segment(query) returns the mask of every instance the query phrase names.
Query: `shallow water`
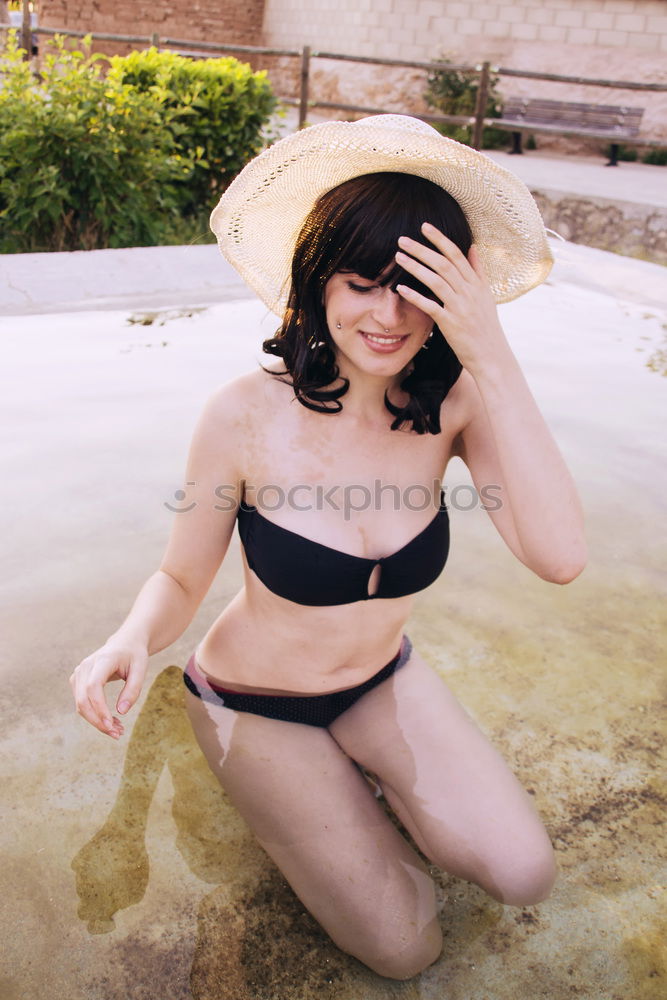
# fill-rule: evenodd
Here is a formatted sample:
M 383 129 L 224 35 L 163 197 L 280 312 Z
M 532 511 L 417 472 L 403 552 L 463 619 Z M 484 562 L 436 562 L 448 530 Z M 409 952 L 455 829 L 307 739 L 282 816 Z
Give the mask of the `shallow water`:
M 665 425 L 667 384 L 655 359 L 667 348 L 667 305 L 642 306 L 641 284 L 627 290 L 576 280 L 577 248 L 570 248 L 570 269 L 502 311 L 508 334 L 578 481 L 588 517 L 591 562 L 582 576 L 564 589 L 539 581 L 512 558 L 481 511 L 452 511 L 452 550 L 445 574 L 419 601 L 409 631 L 415 645 L 446 679 L 533 792 L 557 849 L 562 876 L 550 901 L 524 910 L 502 907 L 477 888 L 434 871 L 446 943 L 441 959 L 419 978 L 403 984 L 381 979 L 333 947 L 253 840 L 208 771 L 185 719 L 180 670 L 204 630 L 241 578 L 236 544 L 186 636 L 152 660 L 150 682 L 119 746 L 86 727 L 72 712 L 67 677 L 73 666 L 117 626 L 139 586 L 160 560 L 171 517 L 164 506 L 179 484 L 185 451 L 201 400 L 214 385 L 253 364 L 262 334 L 276 324 L 255 302 L 236 302 L 138 329 L 125 312 L 14 318 L 1 320 L 5 497 L 10 524 L 3 550 L 3 783 L 6 798 L 2 874 L 4 968 L 0 976 L 0 995 L 8 1000 L 80 996 L 87 999 L 302 1000 L 315 996 L 360 1000 L 390 997 L 507 1000 L 514 997 L 661 1000 L 666 994 L 664 830 L 665 564 Z M 448 486 L 467 482 L 464 467 L 455 461 L 448 471 Z M 627 281 L 657 272 L 633 260 Z M 622 258 L 596 257 L 618 273 Z

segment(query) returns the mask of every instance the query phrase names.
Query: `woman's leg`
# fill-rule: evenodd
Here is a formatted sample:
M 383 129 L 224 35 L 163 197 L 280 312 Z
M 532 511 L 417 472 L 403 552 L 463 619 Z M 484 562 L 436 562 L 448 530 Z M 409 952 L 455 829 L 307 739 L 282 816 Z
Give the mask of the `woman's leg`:
M 526 906 L 546 898 L 557 875 L 552 847 L 530 799 L 503 759 L 472 721 L 442 679 L 413 651 L 409 661 L 391 677 L 369 692 L 333 722 L 329 731 L 347 754 L 377 775 L 387 800 L 425 855 L 441 869 L 476 883 L 501 902 Z
M 386 816 L 362 775 L 326 729 L 265 718 L 206 702 L 186 691 L 187 709 L 198 740 L 211 767 L 229 797 L 304 904 L 340 948 L 358 958 L 381 975 L 398 979 L 408 979 L 436 960 L 443 944 L 435 910 L 434 888 L 424 865 Z

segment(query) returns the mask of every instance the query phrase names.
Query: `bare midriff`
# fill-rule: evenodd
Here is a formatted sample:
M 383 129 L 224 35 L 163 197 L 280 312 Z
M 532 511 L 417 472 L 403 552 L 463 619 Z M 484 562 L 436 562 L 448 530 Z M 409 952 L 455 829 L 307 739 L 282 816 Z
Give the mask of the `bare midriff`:
M 245 585 L 213 624 L 198 646 L 195 655 L 197 666 L 215 684 L 236 691 L 272 695 L 302 695 L 331 693 L 361 684 L 388 663 L 398 652 L 405 624 L 413 602 L 413 596 L 375 601 L 359 601 L 352 604 L 321 607 L 302 606 L 275 595 L 250 571 L 244 559 Z M 270 677 L 271 686 L 265 686 Z

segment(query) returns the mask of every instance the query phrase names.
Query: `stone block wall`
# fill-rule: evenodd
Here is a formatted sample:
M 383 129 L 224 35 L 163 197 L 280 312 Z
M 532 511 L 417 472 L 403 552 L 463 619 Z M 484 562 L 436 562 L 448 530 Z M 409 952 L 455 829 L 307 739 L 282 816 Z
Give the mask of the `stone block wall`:
M 488 59 L 494 64 L 511 68 L 619 80 L 667 83 L 667 0 L 526 0 L 487 2 L 472 0 L 265 0 L 264 44 L 292 47 L 308 44 L 316 50 L 389 58 L 432 60 L 444 55 L 469 65 Z M 426 76 L 419 72 L 313 60 L 313 98 L 417 111 L 426 109 L 421 100 Z M 532 96 L 575 101 L 645 107 L 642 132 L 649 137 L 667 139 L 667 93 L 655 94 L 503 77 L 500 89 L 504 96 Z
M 511 2 L 478 3 L 474 0 L 266 0 L 264 30 L 267 43 L 279 45 L 312 44 L 330 51 L 337 47 L 348 53 L 410 59 L 431 58 L 435 46 L 464 52 L 473 48 L 478 55 L 494 59 L 503 58 L 519 43 L 532 42 L 572 46 L 591 46 L 618 49 L 636 49 L 640 53 L 667 53 L 667 4 L 662 0 L 518 0 Z

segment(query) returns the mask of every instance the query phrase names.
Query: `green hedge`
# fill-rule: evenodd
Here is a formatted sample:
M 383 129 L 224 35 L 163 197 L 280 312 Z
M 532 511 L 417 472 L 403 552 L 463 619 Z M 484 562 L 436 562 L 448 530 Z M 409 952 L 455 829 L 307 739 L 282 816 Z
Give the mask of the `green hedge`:
M 101 56 L 68 49 L 62 37 L 47 44 L 39 80 L 34 79 L 11 31 L 0 61 L 0 253 L 89 249 L 179 242 L 188 219 L 198 219 L 208 213 L 219 192 L 261 145 L 261 131 L 275 104 L 265 77 L 232 59 L 193 63 L 172 54 L 151 51 L 115 60 L 105 77 Z M 146 66 L 146 77 L 135 86 L 130 81 L 130 70 Z
M 170 52 L 160 52 L 153 48 L 145 51 L 136 51 L 124 57 L 112 57 L 108 79 L 133 87 L 142 92 L 155 94 L 169 114 L 168 124 L 180 155 L 194 159 L 192 176 L 181 182 L 180 202 L 182 210 L 195 215 L 204 206 L 210 206 L 213 196 L 221 192 L 246 163 L 262 146 L 262 132 L 277 104 L 264 72 L 253 73 L 249 65 L 230 57 L 194 61 Z

